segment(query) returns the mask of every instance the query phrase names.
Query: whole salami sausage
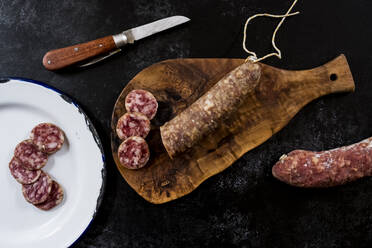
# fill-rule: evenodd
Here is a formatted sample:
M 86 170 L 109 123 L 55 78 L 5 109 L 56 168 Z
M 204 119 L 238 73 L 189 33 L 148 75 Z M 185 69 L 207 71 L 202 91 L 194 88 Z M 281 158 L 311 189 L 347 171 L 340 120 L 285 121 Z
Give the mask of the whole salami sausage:
M 52 184 L 51 191 L 48 197 L 43 203 L 37 204 L 35 206 L 40 209 L 46 211 L 51 209 L 55 207 L 61 203 L 63 199 L 64 195 L 64 192 L 61 186 L 55 181 L 53 181 Z
M 28 170 L 24 167 L 19 159 L 15 157 L 13 157 L 9 164 L 9 168 L 12 175 L 20 184 L 30 184 L 34 182 L 39 178 L 41 174 L 41 170 Z
M 46 201 L 51 191 L 52 185 L 52 180 L 49 175 L 44 172 L 41 172 L 39 179 L 35 182 L 31 184 L 26 185 L 22 185 L 22 192 L 24 196 L 25 199 L 29 202 L 33 204 L 38 204 L 42 203 Z
M 46 165 L 48 158 L 47 154 L 41 151 L 33 144 L 31 140 L 26 140 L 24 141 L 23 141 L 17 145 L 14 152 L 14 156 L 18 158 L 24 167 L 29 170 L 36 170 L 40 169 Z
M 328 151 L 316 152 L 301 150 L 296 150 L 291 152 L 287 155 L 283 155 L 277 163 L 273 166 L 272 171 L 273 176 L 282 181 L 288 184 L 299 187 L 328 187 L 340 185 L 363 177 L 372 175 L 372 137 L 352 145 L 334 149 Z
M 144 167 L 148 161 L 150 156 L 149 148 L 146 142 L 143 138 L 136 136 L 132 136 L 124 141 L 119 147 L 118 150 L 118 156 L 121 164 L 127 168 L 130 169 L 138 169 Z
M 205 136 L 213 132 L 223 120 L 227 119 L 239 106 L 243 101 L 246 95 L 256 87 L 259 81 L 261 74 L 261 69 L 260 65 L 256 63 L 246 62 L 229 73 L 213 86 L 212 88 L 186 109 L 170 121 L 160 127 L 161 135 L 163 143 L 170 157 L 186 150 L 191 147 L 199 141 Z
M 156 99 L 150 92 L 143 90 L 133 90 L 126 96 L 125 101 L 125 106 L 127 111 L 130 112 L 138 112 L 143 114 L 146 115 L 149 120 L 153 119 L 156 114 L 158 108 L 158 104 Z
M 64 142 L 64 134 L 62 130 L 60 128 L 53 124 L 49 123 L 41 123 L 34 127 L 31 132 L 31 139 L 33 143 L 37 146 L 39 150 L 43 151 L 46 153 L 50 154 L 54 153 L 59 150 L 62 146 Z
M 136 112 L 132 113 L 127 113 L 122 116 L 117 122 L 116 131 L 119 138 L 124 140 L 132 136 L 139 136 L 143 138 L 145 138 L 148 134 L 150 130 L 150 122 L 148 118 L 144 115 L 140 113 Z

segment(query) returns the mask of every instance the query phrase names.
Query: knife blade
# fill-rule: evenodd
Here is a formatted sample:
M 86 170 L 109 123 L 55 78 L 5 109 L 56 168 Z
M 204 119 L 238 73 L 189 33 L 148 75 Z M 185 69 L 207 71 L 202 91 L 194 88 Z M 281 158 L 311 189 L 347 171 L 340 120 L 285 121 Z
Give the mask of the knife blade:
M 63 48 L 52 50 L 46 53 L 43 58 L 43 64 L 46 69 L 51 70 L 58 70 L 93 58 L 93 60 L 85 64 L 86 65 L 93 64 L 106 58 L 120 51 L 120 48 L 126 45 L 160 32 L 190 21 L 190 19 L 184 16 L 173 16 L 162 19 L 137 27 L 124 31 L 118 34 L 108 36 L 91 41 Z M 107 56 L 100 57 L 96 56 L 105 55 Z
M 166 30 L 184 23 L 189 21 L 190 19 L 186 17 L 182 16 L 174 16 L 166 18 L 157 21 L 124 31 L 123 34 L 127 36 L 128 40 L 128 43 L 133 43 L 133 42 L 144 38 L 159 32 Z

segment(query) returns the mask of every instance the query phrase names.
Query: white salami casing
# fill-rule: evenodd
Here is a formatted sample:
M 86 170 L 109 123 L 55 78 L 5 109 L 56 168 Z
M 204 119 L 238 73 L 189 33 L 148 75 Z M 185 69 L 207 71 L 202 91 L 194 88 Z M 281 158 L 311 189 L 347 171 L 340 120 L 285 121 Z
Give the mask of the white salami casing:
M 45 166 L 48 160 L 48 158 L 47 154 L 41 151 L 33 144 L 31 140 L 27 140 L 23 141 L 17 145 L 14 152 L 14 156 L 18 158 L 21 162 L 24 167 L 29 170 L 36 170 L 40 169 Z
M 121 164 L 127 168 L 130 169 L 138 169 L 144 167 L 148 161 L 150 156 L 149 148 L 146 141 L 142 138 L 140 137 L 134 136 L 127 139 L 119 146 L 118 151 L 118 156 Z
M 53 124 L 49 123 L 41 123 L 34 127 L 31 132 L 31 139 L 34 144 L 38 147 L 38 149 L 46 153 L 50 154 L 54 153 L 59 150 L 62 146 L 64 142 L 64 134 L 62 130 L 60 128 Z
M 38 180 L 31 184 L 26 185 L 22 185 L 22 192 L 24 196 L 25 199 L 29 202 L 33 204 L 38 204 L 42 203 L 46 201 L 51 191 L 52 185 L 52 180 L 48 174 L 44 172 L 42 172 Z
M 138 112 L 143 114 L 146 115 L 149 120 L 153 119 L 155 116 L 158 108 L 158 104 L 156 99 L 150 92 L 143 90 L 133 90 L 126 96 L 125 101 L 125 106 L 127 111 L 130 112 Z
M 34 182 L 39 178 L 41 174 L 41 170 L 28 170 L 24 167 L 23 166 L 20 160 L 15 157 L 13 157 L 9 164 L 9 168 L 12 175 L 19 183 L 24 184 L 30 184 Z
M 204 137 L 217 129 L 221 122 L 229 118 L 231 114 L 235 112 L 245 99 L 246 95 L 256 87 L 259 81 L 261 74 L 261 67 L 258 63 L 246 62 L 229 73 L 217 83 L 208 91 L 195 102 L 182 112 L 171 120 L 160 127 L 162 141 L 170 157 L 171 157 L 188 149 L 198 142 Z

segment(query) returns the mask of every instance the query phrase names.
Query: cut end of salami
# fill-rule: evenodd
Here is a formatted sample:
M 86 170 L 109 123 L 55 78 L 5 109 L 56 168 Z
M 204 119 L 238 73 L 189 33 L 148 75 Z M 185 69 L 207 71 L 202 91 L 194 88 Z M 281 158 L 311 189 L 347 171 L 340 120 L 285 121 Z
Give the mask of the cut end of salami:
M 156 114 L 158 108 L 158 104 L 156 99 L 153 95 L 153 94 L 147 91 L 143 90 L 133 90 L 126 96 L 125 101 L 125 106 L 127 111 L 130 112 L 138 112 L 143 114 L 150 120 L 154 118 Z
M 143 114 L 136 112 L 132 113 L 127 113 L 122 116 L 117 122 L 116 131 L 119 138 L 124 140 L 132 136 L 138 136 L 144 138 L 147 136 L 150 131 L 150 122 L 148 118 Z
M 150 156 L 149 148 L 146 142 L 143 138 L 135 136 L 134 136 L 125 140 L 119 147 L 118 152 L 118 156 L 121 164 L 127 168 L 130 169 L 138 169 L 144 167 L 148 161 Z
M 35 206 L 40 209 L 46 211 L 51 209 L 55 207 L 61 203 L 64 197 L 64 192 L 61 186 L 55 181 L 53 181 L 52 184 L 51 191 L 48 197 L 43 203 L 37 204 Z
M 45 202 L 49 196 L 52 186 L 52 182 L 53 182 L 49 175 L 44 172 L 41 172 L 41 174 L 38 180 L 31 184 L 25 185 L 22 186 L 22 192 L 24 196 L 25 199 L 29 202 L 33 204 L 39 204 Z
M 46 165 L 48 158 L 47 154 L 41 151 L 33 144 L 31 140 L 26 140 L 24 141 L 23 141 L 17 145 L 14 152 L 14 156 L 18 158 L 24 167 L 29 170 L 36 170 L 40 169 Z
M 33 183 L 38 180 L 41 174 L 41 170 L 28 170 L 24 167 L 23 166 L 20 160 L 15 157 L 13 157 L 9 164 L 9 168 L 12 175 L 20 184 L 29 184 Z
M 41 123 L 34 127 L 31 132 L 31 139 L 33 143 L 37 146 L 39 150 L 43 151 L 46 153 L 50 154 L 54 153 L 59 150 L 62 146 L 64 142 L 64 134 L 62 130 L 60 128 L 53 124 L 49 123 Z

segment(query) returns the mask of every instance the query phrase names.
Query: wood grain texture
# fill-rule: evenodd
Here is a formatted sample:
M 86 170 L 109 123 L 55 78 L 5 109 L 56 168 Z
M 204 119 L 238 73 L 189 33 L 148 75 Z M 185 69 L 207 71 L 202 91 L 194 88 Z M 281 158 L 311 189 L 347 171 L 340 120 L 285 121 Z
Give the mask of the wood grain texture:
M 135 76 L 123 90 L 115 105 L 112 116 L 112 151 L 115 162 L 122 176 L 136 192 L 148 201 L 157 204 L 164 203 L 181 197 L 191 192 L 205 180 L 230 166 L 245 153 L 263 143 L 287 124 L 304 105 L 319 97 L 332 93 L 353 91 L 355 86 L 346 58 L 342 55 L 322 66 L 310 70 L 294 71 L 283 70 L 262 64 L 262 75 L 258 86 L 247 98 L 237 112 L 233 114 L 229 120 L 223 123 L 216 132 L 208 136 L 190 150 L 178 156 L 171 160 L 161 142 L 159 127 L 190 105 L 226 74 L 245 61 L 241 59 L 183 59 L 167 60 L 153 65 L 145 69 Z M 139 170 L 129 170 L 120 165 L 117 154 L 117 148 L 121 144 L 115 133 L 116 121 L 126 112 L 124 104 L 125 97 L 132 89 L 144 89 L 152 92 L 159 102 L 159 108 L 158 113 L 152 123 L 152 130 L 147 138 L 151 151 L 150 161 L 146 167 Z
M 52 50 L 46 53 L 43 58 L 43 64 L 46 69 L 51 70 L 56 70 L 61 69 L 65 67 L 70 66 L 75 64 L 100 55 L 108 53 L 116 48 L 116 46 L 112 36 L 107 36 L 102 38 L 91 41 L 84 43 L 78 44 L 60 49 Z

